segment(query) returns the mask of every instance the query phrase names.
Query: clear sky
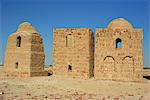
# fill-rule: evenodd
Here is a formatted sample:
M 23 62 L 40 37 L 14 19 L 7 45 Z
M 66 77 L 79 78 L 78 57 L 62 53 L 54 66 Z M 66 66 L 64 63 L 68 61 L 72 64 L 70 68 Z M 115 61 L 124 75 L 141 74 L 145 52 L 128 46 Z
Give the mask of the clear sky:
M 149 42 L 150 36 L 150 16 L 149 14 L 150 4 L 148 0 L 0 0 L 0 63 L 3 63 L 4 55 L 8 37 L 11 33 L 16 31 L 19 24 L 20 24 L 25 21 L 27 21 L 31 23 L 42 36 L 45 47 L 45 56 L 46 54 L 45 64 L 52 64 L 52 48 L 53 36 L 52 29 L 57 27 L 86 27 L 91 28 L 95 33 L 95 28 L 96 28 L 103 27 L 101 28 L 107 27 L 107 26 L 111 20 L 116 19 L 114 18 L 122 17 L 126 19 L 136 28 L 143 28 L 144 38 L 143 43 L 144 63 L 145 67 L 150 67 L 150 52 L 149 54 L 150 46 L 150 40 Z

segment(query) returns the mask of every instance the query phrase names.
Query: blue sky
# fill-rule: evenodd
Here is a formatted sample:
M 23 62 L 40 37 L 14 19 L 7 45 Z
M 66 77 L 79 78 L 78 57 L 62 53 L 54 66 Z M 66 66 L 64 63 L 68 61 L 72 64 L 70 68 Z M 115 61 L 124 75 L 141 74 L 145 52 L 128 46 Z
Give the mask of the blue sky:
M 144 38 L 143 42 L 144 62 L 145 67 L 150 67 L 149 59 L 150 55 L 149 51 L 150 49 L 149 43 L 150 35 L 149 23 L 150 23 L 149 17 L 150 17 L 148 12 L 150 12 L 149 9 L 150 9 L 148 0 L 0 0 L 0 63 L 3 63 L 4 55 L 8 37 L 11 33 L 16 31 L 19 24 L 25 21 L 27 21 L 31 23 L 37 30 L 42 36 L 45 47 L 45 53 L 46 57 L 45 64 L 52 64 L 52 47 L 53 37 L 52 29 L 57 27 L 87 27 L 93 29 L 94 33 L 96 28 L 103 27 L 101 28 L 107 27 L 107 26 L 111 20 L 116 19 L 114 18 L 122 17 L 126 19 L 136 28 L 143 28 Z

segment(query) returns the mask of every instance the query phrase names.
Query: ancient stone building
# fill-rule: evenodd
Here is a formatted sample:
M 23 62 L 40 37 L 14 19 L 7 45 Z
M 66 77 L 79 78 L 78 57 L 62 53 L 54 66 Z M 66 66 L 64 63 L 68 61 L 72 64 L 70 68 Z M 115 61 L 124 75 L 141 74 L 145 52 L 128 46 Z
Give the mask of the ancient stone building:
M 58 74 L 64 76 L 78 77 L 87 78 L 92 77 L 93 75 L 94 57 L 94 35 L 92 31 L 90 29 L 86 28 L 56 28 L 55 30 L 54 28 L 53 45 L 53 65 L 55 69 L 55 72 L 53 73 Z
M 25 22 L 19 26 L 17 31 L 9 36 L 8 42 L 6 50 L 4 66 L 5 66 L 5 72 L 6 72 L 8 77 L 17 77 L 15 76 L 23 77 L 44 75 L 48 74 L 43 70 L 44 68 L 44 57 L 45 59 L 44 52 L 44 47 L 41 36 L 38 33 L 30 23 Z
M 94 76 L 96 80 L 97 79 L 119 80 L 126 81 L 141 81 L 143 76 L 142 75 L 143 64 L 142 43 L 143 36 L 142 29 L 137 29 L 133 28 L 129 22 L 122 18 L 119 18 L 114 20 L 109 24 L 107 28 L 102 28 L 96 29 L 96 46 L 94 51 L 94 33 L 88 28 L 56 28 L 52 31 L 54 32 L 53 37 L 53 68 L 54 72 L 53 73 L 58 75 L 65 76 L 74 77 L 89 78 Z M 41 37 L 31 24 L 26 22 L 21 24 L 16 32 L 9 36 L 6 52 L 4 65 L 7 76 L 13 77 L 18 76 L 23 77 L 34 76 L 47 75 L 47 72 L 44 71 L 44 46 Z
M 142 29 L 134 29 L 130 23 L 124 19 L 120 18 L 119 18 L 117 19 L 116 19 L 111 22 L 110 23 L 107 28 L 103 28 L 96 29 L 96 44 L 95 53 L 94 64 L 95 62 L 94 71 L 94 75 L 96 79 L 107 79 L 114 80 L 133 81 L 140 81 L 142 78 L 143 61 L 142 46 L 142 37 L 143 39 L 142 33 Z

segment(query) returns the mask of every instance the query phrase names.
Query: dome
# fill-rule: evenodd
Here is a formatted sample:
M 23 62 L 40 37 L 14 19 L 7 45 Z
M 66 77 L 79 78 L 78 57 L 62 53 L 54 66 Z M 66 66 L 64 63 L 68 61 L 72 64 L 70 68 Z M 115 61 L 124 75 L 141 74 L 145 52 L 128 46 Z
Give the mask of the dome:
M 17 31 L 26 31 L 30 33 L 37 33 L 37 32 L 33 26 L 28 22 L 23 22 L 25 23 L 20 24 Z
M 109 23 L 108 28 L 115 30 L 116 29 L 132 29 L 132 25 L 126 20 L 122 18 L 117 18 L 119 19 L 116 19 L 110 22 L 110 25 Z
M 32 25 L 28 22 L 23 22 L 25 23 L 20 24 L 16 32 L 10 35 L 10 36 L 17 35 L 24 35 L 24 36 L 28 35 L 32 35 L 36 33 L 37 35 L 38 33 Z

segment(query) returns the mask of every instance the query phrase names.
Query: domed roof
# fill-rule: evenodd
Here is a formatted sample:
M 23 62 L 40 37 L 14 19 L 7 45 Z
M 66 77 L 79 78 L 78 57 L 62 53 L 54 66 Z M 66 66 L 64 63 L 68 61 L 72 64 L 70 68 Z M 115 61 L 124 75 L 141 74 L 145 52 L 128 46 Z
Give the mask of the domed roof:
M 37 35 L 38 33 L 32 25 L 28 22 L 23 22 L 25 23 L 20 24 L 16 32 L 10 35 L 11 36 L 18 34 L 19 35 L 25 35 L 23 36 L 28 35 L 32 35 L 36 33 Z
M 33 26 L 28 22 L 23 22 L 25 23 L 20 24 L 17 31 L 26 31 L 30 33 L 37 33 L 37 32 Z
M 109 23 L 108 28 L 115 30 L 116 29 L 132 29 L 132 25 L 126 20 L 122 18 L 118 18 L 110 22 L 110 25 Z

